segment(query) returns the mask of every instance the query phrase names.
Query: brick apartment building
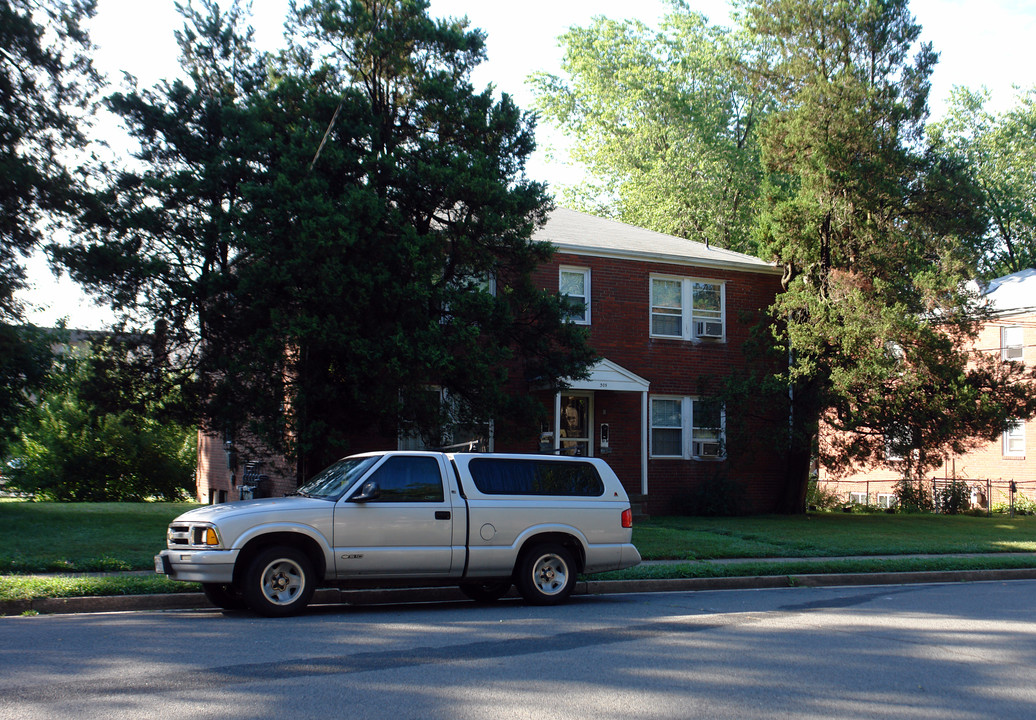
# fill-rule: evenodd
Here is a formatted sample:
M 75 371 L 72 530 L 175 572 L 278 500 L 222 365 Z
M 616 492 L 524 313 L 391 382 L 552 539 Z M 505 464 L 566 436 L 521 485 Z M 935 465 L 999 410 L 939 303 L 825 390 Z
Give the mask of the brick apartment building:
M 1010 502 L 1010 486 L 1013 481 L 1017 493 L 1036 501 L 1036 419 L 1027 421 L 1017 420 L 997 440 L 984 444 L 965 454 L 948 457 L 932 475 L 934 484 L 956 479 L 965 481 L 971 488 L 972 505 L 980 507 Z M 993 319 L 983 327 L 972 348 L 976 352 L 996 355 L 1004 362 L 1021 363 L 1030 368 L 1036 365 L 1036 269 L 1027 269 L 992 281 L 982 289 L 982 296 L 992 311 Z M 902 475 L 896 468 L 894 459 L 890 467 L 876 468 L 839 478 L 831 478 L 821 467 L 820 481 L 822 486 L 835 492 L 846 502 L 887 507 L 895 502 L 893 490 Z
M 745 372 L 750 362 L 741 349 L 760 313 L 771 305 L 780 287 L 780 270 L 756 258 L 559 207 L 533 238 L 556 246 L 554 259 L 537 270 L 533 278 L 544 290 L 562 292 L 581 305 L 570 320 L 588 327 L 591 344 L 602 358 L 586 380 L 573 381 L 565 392 L 550 397 L 533 387 L 513 387 L 513 392 L 539 393 L 551 419 L 542 427 L 529 429 L 527 439 L 506 444 L 489 435 L 483 449 L 500 452 L 553 452 L 605 457 L 632 496 L 638 496 L 650 514 L 678 511 L 682 497 L 709 478 L 726 471 L 744 486 L 746 509 L 762 512 L 774 509 L 783 473 L 780 463 L 767 453 L 755 454 L 742 444 L 728 443 L 726 410 L 701 394 L 726 376 Z M 264 494 L 278 495 L 294 487 L 294 475 L 282 460 L 226 450 L 224 438 L 199 437 L 198 500 L 206 503 L 237 499 L 242 485 L 259 486 Z M 415 448 L 414 438 L 357 438 L 354 451 Z M 760 426 L 755 435 L 768 432 Z

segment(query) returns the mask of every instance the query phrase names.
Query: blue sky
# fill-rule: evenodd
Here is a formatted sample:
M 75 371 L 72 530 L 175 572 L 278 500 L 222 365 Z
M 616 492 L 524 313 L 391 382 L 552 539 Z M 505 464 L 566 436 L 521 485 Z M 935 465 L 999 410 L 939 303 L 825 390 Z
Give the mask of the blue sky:
M 1036 84 L 1036 0 L 913 0 L 910 8 L 923 28 L 922 39 L 932 42 L 941 59 L 933 77 L 931 104 L 933 117 L 941 116 L 952 85 L 987 86 L 993 91 L 993 107 L 1002 108 L 1012 104 L 1014 84 L 1028 89 Z M 654 26 L 671 5 L 663 0 L 526 0 L 520 4 L 493 0 L 431 0 L 431 13 L 438 16 L 467 16 L 473 25 L 488 33 L 488 61 L 478 69 L 474 79 L 479 87 L 492 83 L 500 90 L 512 94 L 521 107 L 532 107 L 532 95 L 524 80 L 537 70 L 558 71 L 561 55 L 556 38 L 572 25 L 586 25 L 596 14 L 614 18 L 636 18 Z M 182 24 L 171 0 L 99 0 L 98 13 L 91 27 L 98 67 L 117 83 L 123 71 L 132 72 L 144 86 L 177 73 L 177 51 L 172 32 Z M 39 257 L 29 267 L 36 290 L 22 297 L 35 307 L 28 318 L 36 324 L 51 325 L 64 316 L 72 327 L 99 327 L 107 316 L 103 309 L 94 308 L 67 278 L 57 282 Z M 578 179 L 578 172 L 565 166 L 563 146 L 552 129 L 542 124 L 538 132 L 539 150 L 527 169 L 531 177 L 556 185 Z M 265 50 L 278 48 L 288 0 L 253 0 L 252 7 L 258 45 Z M 730 3 L 725 0 L 687 0 L 688 5 L 719 24 L 729 24 Z

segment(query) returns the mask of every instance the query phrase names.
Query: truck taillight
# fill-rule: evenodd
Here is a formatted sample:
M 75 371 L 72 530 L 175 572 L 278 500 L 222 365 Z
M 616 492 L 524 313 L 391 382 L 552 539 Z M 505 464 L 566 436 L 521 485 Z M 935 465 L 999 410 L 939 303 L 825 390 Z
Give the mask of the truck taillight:
M 624 528 L 632 528 L 633 524 L 633 517 L 631 509 L 627 509 L 622 512 L 621 519 L 621 526 Z

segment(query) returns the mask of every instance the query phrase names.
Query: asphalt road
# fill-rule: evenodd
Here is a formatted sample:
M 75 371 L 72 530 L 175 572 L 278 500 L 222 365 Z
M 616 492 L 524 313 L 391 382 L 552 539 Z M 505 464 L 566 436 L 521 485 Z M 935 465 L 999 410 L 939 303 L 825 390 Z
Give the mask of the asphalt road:
M 1036 718 L 1036 580 L 982 583 L 661 593 L 577 597 L 561 608 L 533 608 L 512 600 L 488 608 L 460 602 L 355 607 L 321 606 L 298 618 L 275 620 L 207 611 L 178 611 L 0 618 L 0 718 L 27 720 L 59 718 L 351 718 L 428 719 L 591 718 L 601 720 L 640 718 L 898 718 L 1026 719 Z

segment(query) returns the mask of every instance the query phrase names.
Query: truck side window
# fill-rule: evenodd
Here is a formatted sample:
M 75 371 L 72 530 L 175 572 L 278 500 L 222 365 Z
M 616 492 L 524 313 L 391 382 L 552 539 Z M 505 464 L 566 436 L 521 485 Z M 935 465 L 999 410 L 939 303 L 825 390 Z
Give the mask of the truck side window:
M 369 479 L 377 482 L 382 496 L 375 502 L 444 502 L 444 493 L 440 466 L 435 458 L 429 457 L 395 456 L 388 459 Z
M 589 497 L 604 495 L 604 484 L 596 468 L 591 463 L 542 460 L 520 460 L 488 458 L 471 459 L 468 467 L 477 489 L 484 494 L 500 494 Z

